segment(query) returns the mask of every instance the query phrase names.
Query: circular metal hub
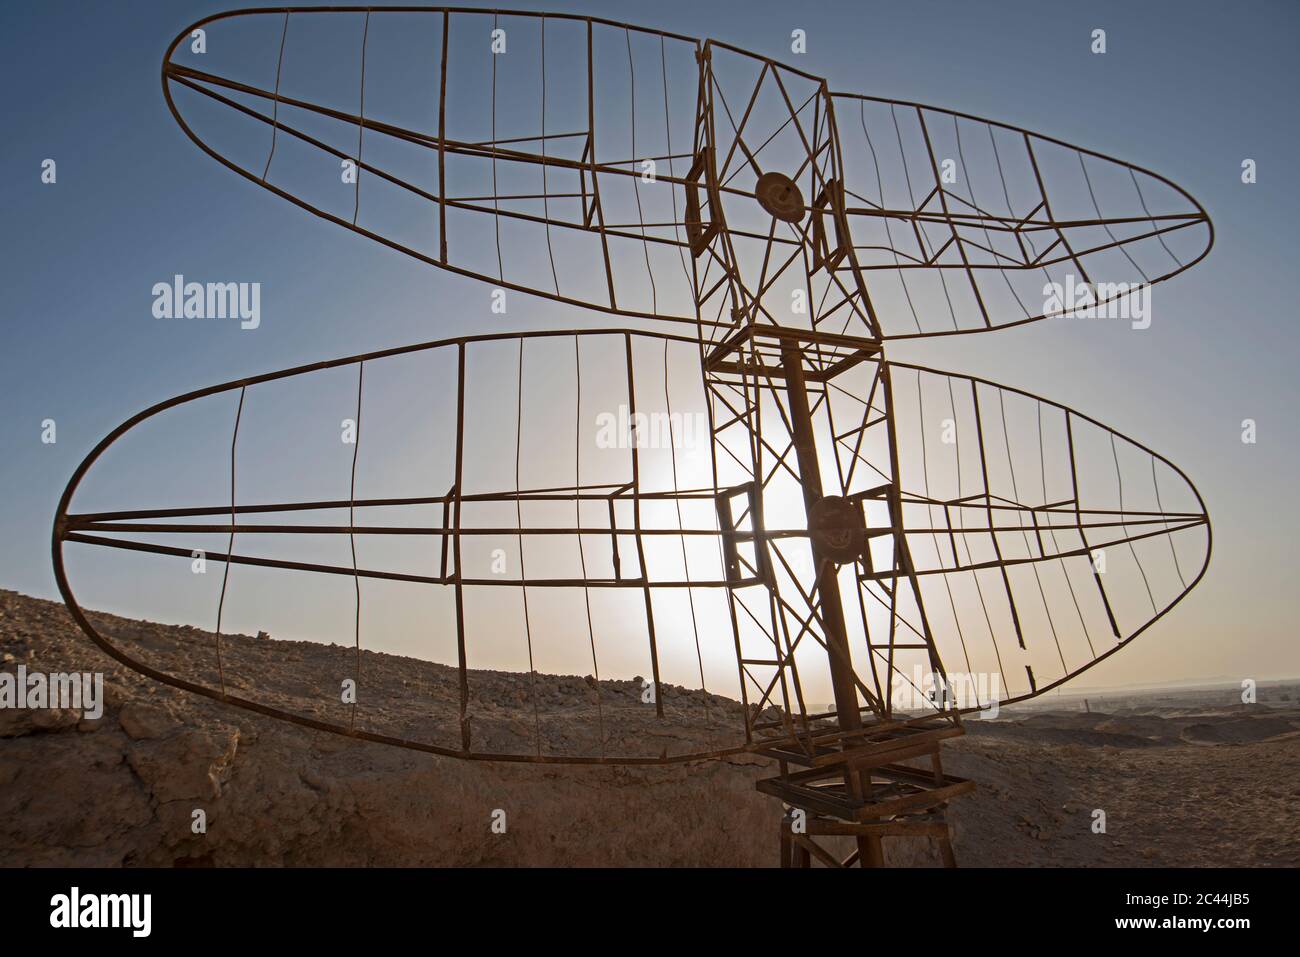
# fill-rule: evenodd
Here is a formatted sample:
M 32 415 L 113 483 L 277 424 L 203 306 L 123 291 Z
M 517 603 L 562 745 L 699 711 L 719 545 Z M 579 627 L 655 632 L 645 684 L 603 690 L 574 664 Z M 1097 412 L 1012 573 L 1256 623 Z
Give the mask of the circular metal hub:
M 809 530 L 815 550 L 821 556 L 841 564 L 856 560 L 864 554 L 866 545 L 866 530 L 862 511 L 858 505 L 841 496 L 824 496 L 812 506 L 809 517 Z
M 760 175 L 755 188 L 755 195 L 760 205 L 773 216 L 786 222 L 796 224 L 802 221 L 805 211 L 803 197 L 797 185 L 787 176 L 778 172 L 768 172 Z

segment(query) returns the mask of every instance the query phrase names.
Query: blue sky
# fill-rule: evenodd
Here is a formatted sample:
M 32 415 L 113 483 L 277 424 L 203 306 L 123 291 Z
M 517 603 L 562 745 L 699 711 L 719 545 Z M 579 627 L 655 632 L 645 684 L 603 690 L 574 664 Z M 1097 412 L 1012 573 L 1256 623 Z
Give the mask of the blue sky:
M 1172 459 L 1195 480 L 1215 524 L 1215 554 L 1208 577 L 1156 630 L 1082 680 L 1085 685 L 1300 675 L 1293 573 L 1297 524 L 1290 496 L 1298 466 L 1294 225 L 1300 214 L 1288 167 L 1300 148 L 1294 105 L 1300 10 L 1290 3 L 770 3 L 556 3 L 517 8 L 591 13 L 738 45 L 828 77 L 832 89 L 917 101 L 1013 123 L 1159 171 L 1196 197 L 1216 223 L 1216 246 L 1205 262 L 1156 290 L 1153 328 L 1138 333 L 1121 324 L 1053 323 L 942 342 L 899 345 L 890 356 L 988 377 L 1074 406 Z M 474 332 L 539 327 L 564 321 L 556 305 L 518 298 L 505 327 L 483 317 L 484 285 L 415 262 L 300 212 L 237 178 L 195 149 L 163 104 L 158 67 L 167 44 L 184 25 L 225 7 L 210 3 L 90 3 L 6 4 L 0 14 L 0 66 L 10 98 L 6 145 L 0 153 L 0 205 L 7 237 L 3 259 L 5 348 L 0 353 L 5 413 L 0 422 L 0 585 L 48 598 L 56 595 L 49 563 L 49 522 L 65 482 L 89 448 L 122 420 L 161 399 L 216 382 L 322 359 Z M 244 332 L 232 324 L 166 324 L 153 319 L 151 287 L 175 274 L 261 281 L 262 327 Z M 1258 163 L 1258 183 L 1242 185 L 1239 166 L 1246 157 Z M 790 55 L 790 32 L 807 31 L 808 53 Z M 1107 30 L 1107 54 L 1088 50 L 1093 28 Z M 44 158 L 58 161 L 57 185 L 39 181 Z M 1241 421 L 1258 420 L 1258 443 L 1241 443 Z M 40 442 L 44 419 L 57 421 L 57 444 Z

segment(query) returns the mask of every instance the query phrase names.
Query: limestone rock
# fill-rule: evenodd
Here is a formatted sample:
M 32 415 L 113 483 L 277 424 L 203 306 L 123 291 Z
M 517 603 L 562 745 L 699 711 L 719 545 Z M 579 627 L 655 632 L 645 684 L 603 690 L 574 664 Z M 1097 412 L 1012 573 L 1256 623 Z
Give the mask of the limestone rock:
M 134 740 L 144 740 L 160 738 L 168 734 L 180 726 L 180 722 L 164 708 L 158 705 L 132 701 L 122 706 L 118 717 L 119 723 L 128 736 Z

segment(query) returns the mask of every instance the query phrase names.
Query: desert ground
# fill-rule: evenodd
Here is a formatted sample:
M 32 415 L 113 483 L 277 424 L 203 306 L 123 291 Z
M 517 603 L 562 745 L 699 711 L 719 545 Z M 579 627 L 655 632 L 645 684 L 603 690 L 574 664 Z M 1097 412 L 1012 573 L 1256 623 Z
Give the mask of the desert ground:
M 120 665 L 89 642 L 61 604 L 0 590 L 0 671 L 103 671 L 106 705 L 98 721 L 70 711 L 0 709 L 0 866 L 386 865 L 391 866 L 775 866 L 780 804 L 754 790 L 753 781 L 775 771 L 765 759 L 748 755 L 660 768 L 542 766 L 468 762 L 361 741 L 280 722 L 164 686 Z M 1033 709 L 1005 709 L 996 721 L 968 720 L 966 736 L 944 745 L 945 768 L 977 782 L 977 790 L 948 808 L 955 850 L 961 866 L 1300 866 L 1300 691 L 1294 683 L 1261 685 L 1256 704 L 1243 704 L 1235 687 L 1053 699 Z M 524 703 L 535 692 L 551 707 L 591 699 L 641 715 L 638 683 L 481 672 L 474 675 L 475 694 L 492 707 L 477 733 L 504 748 L 529 731 L 537 712 Z M 381 675 L 394 692 L 377 728 L 407 730 L 452 707 L 453 686 L 445 670 L 413 659 L 364 652 L 367 673 Z M 226 665 L 232 676 L 282 670 L 282 694 L 344 649 L 234 634 L 222 638 Z M 686 749 L 709 738 L 698 716 L 739 707 L 720 697 L 666 688 L 666 718 L 620 733 Z M 203 634 L 192 629 L 93 615 L 97 625 L 182 672 Z M 936 865 L 933 849 L 902 841 L 885 844 L 890 864 Z M 596 731 L 573 721 L 547 720 L 547 745 L 581 744 Z M 207 832 L 195 833 L 195 810 L 202 810 Z M 1105 833 L 1097 832 L 1098 809 L 1105 814 Z

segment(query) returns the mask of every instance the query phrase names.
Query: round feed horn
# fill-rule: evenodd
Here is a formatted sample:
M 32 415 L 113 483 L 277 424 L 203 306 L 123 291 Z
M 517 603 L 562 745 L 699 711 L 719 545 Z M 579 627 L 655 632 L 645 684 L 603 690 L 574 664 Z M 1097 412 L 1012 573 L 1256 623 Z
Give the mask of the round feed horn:
M 813 506 L 809 518 L 809 528 L 815 548 L 819 554 L 839 564 L 857 560 L 864 554 L 866 542 L 866 527 L 860 507 L 848 499 L 836 494 L 820 498 Z
M 796 224 L 802 221 L 805 212 L 804 199 L 797 185 L 787 176 L 779 172 L 766 172 L 758 179 L 755 189 L 755 195 L 760 205 L 773 216 L 785 222 Z

